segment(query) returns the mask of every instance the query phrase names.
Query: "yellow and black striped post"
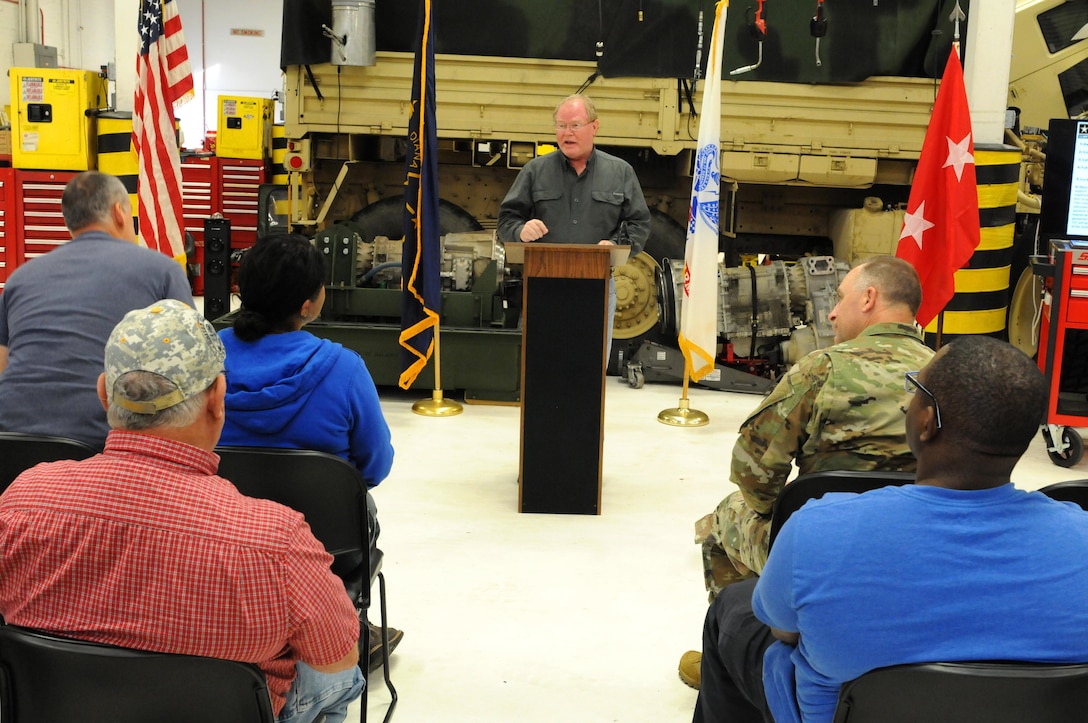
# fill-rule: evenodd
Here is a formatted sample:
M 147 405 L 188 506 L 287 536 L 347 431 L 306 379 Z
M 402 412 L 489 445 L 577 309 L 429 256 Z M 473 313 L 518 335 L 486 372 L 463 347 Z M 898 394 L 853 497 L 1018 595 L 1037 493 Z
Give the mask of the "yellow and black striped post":
M 100 172 L 116 176 L 121 180 L 129 194 L 135 227 L 138 234 L 138 192 L 139 160 L 131 144 L 132 128 L 132 114 L 128 112 L 101 112 L 97 117 L 98 168 Z
M 975 145 L 974 151 L 981 230 L 979 245 L 966 266 L 955 273 L 954 281 L 955 293 L 944 309 L 941 344 L 962 335 L 984 335 L 1001 337 L 1005 334 L 1015 229 L 1017 194 L 1022 153 L 1013 145 Z M 925 327 L 927 344 L 935 345 L 939 317 Z
M 285 124 L 275 124 L 272 128 L 272 150 L 271 183 L 281 185 L 287 185 L 289 182 L 289 173 L 284 164 L 287 148 L 287 140 L 285 134 Z

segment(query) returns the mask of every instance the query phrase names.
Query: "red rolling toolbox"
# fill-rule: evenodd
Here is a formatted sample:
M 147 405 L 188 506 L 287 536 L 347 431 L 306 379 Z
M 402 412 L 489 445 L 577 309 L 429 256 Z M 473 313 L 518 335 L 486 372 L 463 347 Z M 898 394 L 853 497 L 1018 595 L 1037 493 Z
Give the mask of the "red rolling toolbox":
M 1055 464 L 1071 468 L 1082 459 L 1084 450 L 1083 439 L 1073 427 L 1088 427 L 1088 239 L 1056 238 L 1049 240 L 1049 255 L 1032 257 L 1034 272 L 1045 279 L 1045 290 L 1041 321 L 1038 362 L 1050 385 L 1047 415 L 1042 431 L 1047 443 L 1049 457 Z
M 71 237 L 65 225 L 61 205 L 61 198 L 65 187 L 70 180 L 77 175 L 78 171 L 32 171 L 14 169 L 14 186 L 13 213 L 15 217 L 14 232 L 14 267 L 18 266 L 33 258 L 40 256 L 69 241 Z M 14 269 L 9 266 L 8 273 Z
M 0 289 L 1 291 L 10 273 L 15 267 L 15 245 L 16 241 L 14 202 L 14 170 L 10 167 L 0 167 Z

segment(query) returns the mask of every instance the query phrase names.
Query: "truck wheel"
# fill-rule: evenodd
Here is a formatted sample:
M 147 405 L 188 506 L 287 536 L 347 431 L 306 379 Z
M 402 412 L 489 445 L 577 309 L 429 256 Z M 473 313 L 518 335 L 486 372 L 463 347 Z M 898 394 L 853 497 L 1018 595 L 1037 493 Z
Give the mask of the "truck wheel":
M 394 197 L 381 200 L 362 209 L 351 218 L 352 223 L 357 227 L 365 242 L 372 242 L 376 236 L 384 236 L 391 239 L 403 238 L 404 232 L 404 197 Z M 484 229 L 473 216 L 456 204 L 440 199 L 439 206 L 439 218 L 440 234 L 479 231 Z
M 686 242 L 686 229 L 669 215 L 655 208 L 650 208 L 650 233 L 643 250 L 659 263 L 665 258 L 684 258 Z

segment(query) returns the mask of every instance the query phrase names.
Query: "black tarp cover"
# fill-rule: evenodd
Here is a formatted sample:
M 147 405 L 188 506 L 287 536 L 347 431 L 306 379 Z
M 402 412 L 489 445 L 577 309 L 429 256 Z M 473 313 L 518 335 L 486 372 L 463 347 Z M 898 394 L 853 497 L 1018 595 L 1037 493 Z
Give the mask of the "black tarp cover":
M 691 78 L 695 70 L 700 10 L 704 35 L 701 67 L 705 68 L 713 25 L 714 3 L 707 0 L 432 0 L 437 53 L 594 61 L 598 40 L 604 44 L 597 70 L 606 77 L 644 77 Z M 817 68 L 810 20 L 816 12 L 816 0 L 765 0 L 763 14 L 768 26 L 761 67 L 733 79 L 819 83 L 857 82 L 874 74 L 940 78 L 953 34 L 951 15 L 956 0 L 827 0 L 822 4 L 829 26 L 820 46 L 822 65 Z M 321 23 L 331 25 L 331 0 L 284 0 L 281 67 L 330 62 L 330 41 L 322 35 Z M 377 50 L 412 52 L 419 3 L 410 0 L 375 0 Z M 735 0 L 729 5 L 723 71 L 755 63 L 758 49 L 751 27 L 759 0 Z M 966 24 L 961 24 L 961 38 L 966 39 Z

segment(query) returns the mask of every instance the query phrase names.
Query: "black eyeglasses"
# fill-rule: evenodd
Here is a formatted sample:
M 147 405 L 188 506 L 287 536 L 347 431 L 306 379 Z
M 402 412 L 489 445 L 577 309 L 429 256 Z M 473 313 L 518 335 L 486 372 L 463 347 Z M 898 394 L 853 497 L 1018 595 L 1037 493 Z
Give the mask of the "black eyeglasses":
M 918 371 L 905 372 L 905 390 L 909 393 L 914 393 L 915 389 L 919 390 L 929 397 L 933 404 L 935 415 L 936 428 L 941 429 L 942 425 L 939 405 L 933 393 L 924 386 L 918 379 Z

